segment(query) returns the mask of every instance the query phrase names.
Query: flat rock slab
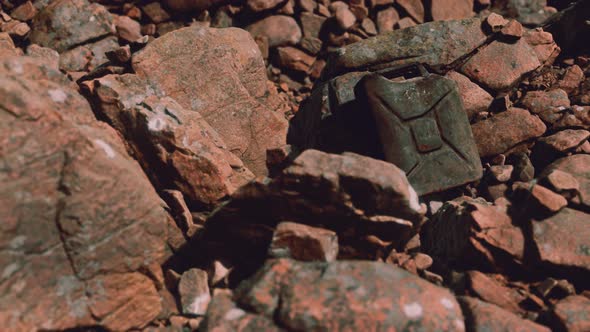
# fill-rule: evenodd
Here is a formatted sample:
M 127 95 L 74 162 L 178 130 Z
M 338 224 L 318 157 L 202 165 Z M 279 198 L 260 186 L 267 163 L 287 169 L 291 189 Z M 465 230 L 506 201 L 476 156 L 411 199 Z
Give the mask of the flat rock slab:
M 284 259 L 268 261 L 251 279 L 242 282 L 236 291 L 236 299 L 239 304 L 267 317 L 273 317 L 283 326 L 290 330 L 327 330 L 334 331 L 350 329 L 354 331 L 415 329 L 429 331 L 464 331 L 465 327 L 459 305 L 449 290 L 431 284 L 399 268 L 382 263 L 363 261 L 339 261 L 331 263 L 305 263 Z
M 265 66 L 258 46 L 246 31 L 234 28 L 217 29 L 194 26 L 173 31 L 157 39 L 135 55 L 132 60 L 134 70 L 141 77 L 146 79 L 187 109 L 199 112 L 205 119 L 222 137 L 230 150 L 241 158 L 247 167 L 256 175 L 266 174 L 265 158 L 267 149 L 281 146 L 285 144 L 287 125 L 283 115 L 273 112 L 279 104 L 278 95 L 268 89 Z
M 549 165 L 543 173 L 547 174 L 554 170 L 559 170 L 568 173 L 574 177 L 579 184 L 579 191 L 580 193 L 578 197 L 573 198 L 573 202 L 582 206 L 582 208 L 588 210 L 590 207 L 590 155 L 582 154 L 576 154 L 574 155 L 562 158 Z
M 325 78 L 331 78 L 341 73 L 352 71 L 365 70 L 369 68 L 392 66 L 408 63 L 423 63 L 433 66 L 441 66 L 448 65 L 465 55 L 470 53 L 485 42 L 487 38 L 481 28 L 482 21 L 478 17 L 460 20 L 431 22 L 408 28 L 385 33 L 381 35 L 363 40 L 341 48 L 338 52 L 328 63 L 325 74 Z

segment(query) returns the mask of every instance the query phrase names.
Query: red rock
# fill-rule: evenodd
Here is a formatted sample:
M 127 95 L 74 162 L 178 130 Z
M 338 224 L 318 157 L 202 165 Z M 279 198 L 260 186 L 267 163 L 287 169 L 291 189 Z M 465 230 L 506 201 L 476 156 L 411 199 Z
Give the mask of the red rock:
M 379 6 L 386 6 L 391 5 L 396 1 L 394 0 L 369 0 L 369 5 L 371 8 L 372 9 Z
M 136 41 L 142 37 L 141 30 L 141 26 L 138 21 L 134 20 L 127 16 L 118 16 L 114 19 L 114 23 L 116 27 L 117 35 L 121 38 L 129 42 Z
M 300 43 L 301 48 L 308 53 L 312 55 L 317 55 L 321 50 L 323 45 L 321 44 L 323 43 L 320 39 L 312 37 L 303 37 Z
M 425 14 L 425 10 L 421 0 L 396 0 L 397 4 L 403 8 L 416 22 L 420 23 L 424 23 Z
M 354 262 L 306 263 L 281 259 L 268 261 L 253 277 L 241 283 L 236 290 L 236 297 L 239 304 L 267 317 L 273 317 L 278 324 L 286 329 L 307 331 L 320 330 L 338 331 L 348 329 L 358 331 L 383 330 L 401 330 L 409 324 L 428 330 L 451 330 L 464 331 L 464 324 L 460 308 L 453 295 L 446 289 L 435 286 L 401 269 L 382 263 L 363 261 Z
M 490 174 L 494 181 L 501 183 L 508 182 L 512 177 L 512 175 L 514 168 L 512 165 L 496 165 L 490 167 Z
M 232 299 L 232 294 L 230 290 L 222 289 L 215 289 L 213 297 L 208 309 L 205 319 L 199 327 L 199 330 L 206 331 L 244 331 L 267 331 L 272 332 L 277 331 L 283 331 L 283 329 L 275 325 L 272 318 L 268 318 L 248 312 L 238 307 Z
M 32 44 L 27 47 L 26 55 L 33 57 L 43 62 L 50 67 L 55 70 L 59 70 L 59 66 L 60 56 L 56 51 L 50 48 L 40 46 L 35 44 Z
M 213 29 L 198 27 L 187 27 L 168 34 L 155 40 L 134 56 L 132 62 L 134 68 L 139 77 L 146 79 L 174 99 L 187 110 L 199 112 L 210 125 L 218 132 L 230 150 L 240 157 L 246 166 L 255 174 L 266 174 L 266 149 L 285 145 L 287 125 L 283 115 L 275 111 L 281 102 L 276 91 L 269 90 L 264 63 L 257 45 L 247 32 L 236 28 L 222 29 Z
M 339 25 L 343 30 L 347 30 L 351 28 L 356 22 L 356 18 L 354 14 L 347 8 L 341 8 L 335 12 L 334 16 Z
M 498 114 L 486 120 L 478 122 L 472 125 L 472 129 L 478 148 L 481 157 L 490 157 L 507 151 L 513 147 L 519 144 L 540 136 L 546 131 L 546 125 L 537 117 L 531 114 L 526 110 L 517 108 L 513 108 L 509 110 Z
M 566 92 L 561 89 L 554 89 L 547 91 L 528 91 L 521 101 L 522 106 L 530 110 L 532 113 L 542 115 L 546 118 L 548 113 L 556 113 L 566 108 L 570 107 L 570 101 Z
M 300 16 L 301 24 L 303 32 L 303 36 L 310 37 L 319 38 L 321 29 L 325 22 L 327 18 L 322 16 L 307 12 L 303 12 Z
M 545 137 L 539 139 L 536 147 L 543 151 L 541 152 L 550 155 L 564 154 L 575 149 L 587 141 L 590 136 L 590 131 L 579 129 L 581 130 L 566 129 L 549 136 Z
M 278 60 L 281 67 L 289 69 L 306 73 L 308 72 L 315 61 L 315 57 L 311 56 L 304 52 L 294 47 L 286 46 L 288 47 L 281 47 L 277 48 Z
M 400 18 L 398 12 L 392 7 L 387 8 L 377 12 L 376 20 L 377 26 L 379 33 L 383 33 L 389 31 L 393 31 L 394 26 L 397 24 Z
M 441 20 L 446 20 L 461 19 L 473 16 L 474 0 L 436 0 L 431 2 L 431 11 L 432 19 L 436 21 Z
M 462 296 L 457 298 L 462 307 L 465 318 L 465 323 L 468 330 L 477 331 L 530 332 L 548 332 L 551 330 L 546 327 L 520 317 L 493 304 L 487 303 L 471 297 Z
M 58 0 L 52 2 L 41 10 L 32 21 L 32 31 L 29 38 L 32 42 L 46 47 L 50 47 L 61 53 L 73 47 L 98 38 L 114 33 L 115 29 L 112 16 L 105 7 L 95 3 L 90 4 L 87 0 Z
M 540 27 L 535 29 L 526 31 L 523 36 L 527 43 L 532 47 L 540 62 L 544 65 L 551 65 L 560 53 L 560 49 L 555 42 L 551 33 L 543 31 Z
M 12 39 L 9 34 L 4 32 L 0 32 L 0 58 L 2 58 L 10 56 L 14 56 L 23 55 L 20 51 L 15 45 Z
M 474 264 L 478 266 L 483 266 L 495 269 L 502 269 L 508 256 L 513 262 L 522 262 L 524 250 L 524 238 L 521 230 L 512 223 L 511 219 L 501 207 L 489 205 L 479 200 L 467 200 L 462 202 L 458 200 L 445 203 L 424 227 L 421 233 L 422 250 L 438 260 L 452 264 Z
M 401 18 L 397 23 L 398 28 L 400 29 L 404 29 L 412 27 L 417 25 L 417 24 L 412 18 L 408 17 L 403 17 L 405 18 Z
M 485 22 L 488 28 L 491 32 L 499 32 L 509 21 L 500 15 L 495 13 L 492 13 L 487 17 Z
M 453 80 L 457 83 L 457 84 L 464 108 L 469 118 L 474 119 L 478 112 L 487 111 L 493 99 L 491 95 L 476 84 L 471 81 L 470 79 L 463 75 L 454 71 L 450 71 L 445 76 Z
M 21 21 L 26 21 L 30 20 L 37 14 L 37 10 L 31 1 L 27 1 L 17 7 L 11 12 L 10 16 L 14 19 Z
M 84 46 L 80 46 L 62 53 L 59 58 L 59 69 L 65 72 L 78 71 L 88 71 L 90 62 L 92 59 L 92 51 Z
M 541 221 L 533 222 L 533 233 L 532 239 L 538 249 L 540 261 L 543 264 L 565 268 L 576 268 L 580 270 L 569 275 L 574 278 L 590 272 L 590 257 L 587 253 L 590 239 L 590 230 L 587 226 L 590 215 L 586 213 L 569 208 L 564 208 L 558 213 Z
M 585 77 L 584 73 L 581 68 L 577 64 L 567 68 L 565 73 L 563 77 L 557 84 L 557 86 L 569 94 L 574 92 L 580 85 L 584 81 Z
M 238 157 L 231 153 L 223 140 L 198 112 L 190 112 L 170 98 L 159 98 L 163 93 L 156 87 L 145 83 L 140 77 L 130 74 L 121 76 L 109 75 L 94 81 L 91 90 L 96 109 L 105 118 L 124 136 L 142 161 L 144 168 L 153 181 L 164 187 L 179 189 L 192 203 L 212 204 L 225 197 L 230 195 L 240 186 L 251 180 L 254 176 L 243 164 Z M 164 151 L 161 146 L 167 146 Z
M 328 230 L 290 222 L 280 222 L 277 226 L 274 232 L 272 241 L 269 248 L 269 256 L 276 258 L 290 258 L 302 261 L 323 261 L 330 262 L 336 259 L 338 252 L 338 242 L 336 233 Z
M 244 28 L 253 36 L 265 36 L 269 38 L 269 47 L 274 47 L 288 45 L 294 45 L 298 43 L 302 37 L 302 33 L 300 28 L 296 21 L 292 17 L 280 15 L 273 15 L 275 16 L 270 16 L 254 23 Z
M 558 169 L 553 169 L 543 173 L 542 181 L 552 190 L 558 193 L 568 199 L 578 196 L 580 193 L 580 185 L 576 178 L 570 174 L 565 172 Z
M 522 25 L 518 21 L 514 20 L 510 20 L 507 24 L 504 25 L 500 31 L 500 34 L 504 37 L 509 40 L 515 40 L 520 39 L 523 35 L 523 31 L 524 29 Z
M 192 268 L 183 273 L 178 284 L 178 291 L 182 308 L 182 312 L 187 315 L 204 315 L 211 300 L 211 296 L 209 291 L 207 271 L 195 268 Z
M 540 211 L 552 213 L 557 213 L 568 204 L 567 200 L 562 196 L 541 185 L 528 183 L 517 183 L 513 189 L 514 193 L 526 197 L 524 203 L 522 201 L 523 209 L 529 210 L 534 213 Z
M 524 296 L 515 290 L 504 286 L 494 279 L 478 271 L 468 271 L 467 274 L 468 284 L 468 288 L 471 293 L 486 302 L 493 304 L 514 314 L 521 314 L 525 311 L 517 305 L 523 300 Z
M 537 58 L 532 48 L 524 40 L 520 40 L 513 44 L 504 43 L 499 41 L 495 41 L 481 49 L 464 64 L 460 69 L 460 71 L 474 81 L 493 90 L 506 90 L 517 84 L 524 75 L 538 68 L 541 64 Z
M 559 170 L 568 173 L 574 177 L 579 184 L 580 194 L 571 201 L 582 206 L 584 210 L 590 207 L 590 155 L 578 154 L 562 158 L 554 162 L 547 167 L 542 174 L 543 176 L 554 170 Z
M 156 24 L 164 22 L 170 20 L 170 16 L 162 7 L 160 1 L 155 1 L 157 2 L 152 2 L 143 6 L 142 5 L 142 10 L 145 14 L 152 22 Z
M 566 298 L 557 303 L 550 314 L 550 325 L 556 330 L 577 332 L 581 332 L 590 330 L 590 319 L 588 316 L 588 312 L 590 312 L 590 299 L 583 296 L 575 295 Z
M 112 128 L 96 120 L 87 102 L 75 90 L 73 84 L 63 75 L 31 57 L 5 58 L 0 66 L 0 98 L 3 102 L 0 126 L 1 162 L 4 166 L 0 172 L 0 190 L 2 230 L 0 237 L 0 246 L 7 249 L 0 254 L 0 266 L 4 267 L 4 276 L 0 284 L 3 295 L 0 299 L 0 325 L 9 330 L 64 329 L 86 326 L 100 326 L 117 329 L 138 328 L 148 323 L 158 314 L 160 306 L 152 280 L 136 272 L 165 261 L 166 222 L 169 218 L 160 199 L 134 159 L 127 155 L 124 145 Z M 90 292 L 90 285 L 103 282 L 107 287 Z M 101 318 L 92 314 L 100 308 Z M 123 292 L 113 292 L 117 288 L 127 290 Z
M 362 28 L 364 32 L 366 32 L 369 36 L 373 36 L 378 34 L 377 29 L 374 22 L 370 19 L 368 18 L 366 18 L 362 20 L 361 25 Z
M 247 0 L 246 3 L 247 8 L 254 12 L 259 12 L 271 9 L 276 7 L 280 4 L 284 2 L 284 0 Z

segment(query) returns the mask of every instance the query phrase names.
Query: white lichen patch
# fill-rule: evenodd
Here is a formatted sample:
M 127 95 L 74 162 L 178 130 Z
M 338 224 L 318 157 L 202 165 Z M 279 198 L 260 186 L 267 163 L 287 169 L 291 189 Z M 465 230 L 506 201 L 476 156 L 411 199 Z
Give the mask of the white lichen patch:
M 450 310 L 454 308 L 454 304 L 452 300 L 448 298 L 445 297 L 441 299 L 440 302 L 441 303 L 443 307 Z
M 18 62 L 14 62 L 12 66 L 11 67 L 12 71 L 17 74 L 22 74 L 24 71 L 22 64 Z
M 48 91 L 48 93 L 52 100 L 57 103 L 64 103 L 68 96 L 67 95 L 63 90 L 59 89 L 52 89 Z
M 457 331 L 465 331 L 465 325 L 464 321 L 463 321 L 459 319 L 455 319 L 454 321 L 454 325 Z
M 416 211 L 419 212 L 422 210 L 421 206 L 419 202 L 419 198 L 416 192 L 411 185 L 408 185 L 409 197 L 409 203 L 411 208 Z
M 227 320 L 232 321 L 237 319 L 245 315 L 247 313 L 243 310 L 238 308 L 232 308 L 224 315 L 224 319 Z
M 163 119 L 160 117 L 155 117 L 151 119 L 150 119 L 148 123 L 148 129 L 153 132 L 156 132 L 161 131 L 167 126 L 167 122 Z
M 104 151 L 108 158 L 112 159 L 115 158 L 116 154 L 112 147 L 107 143 L 104 141 L 100 139 L 97 139 L 93 141 L 96 145 Z
M 406 316 L 411 319 L 417 319 L 423 316 L 423 309 L 421 305 L 416 302 L 414 302 L 403 306 L 403 311 Z
M 3 270 L 1 277 L 2 279 L 6 279 L 8 278 L 15 272 L 19 269 L 19 264 L 17 263 L 10 263 L 12 264 L 8 264 Z

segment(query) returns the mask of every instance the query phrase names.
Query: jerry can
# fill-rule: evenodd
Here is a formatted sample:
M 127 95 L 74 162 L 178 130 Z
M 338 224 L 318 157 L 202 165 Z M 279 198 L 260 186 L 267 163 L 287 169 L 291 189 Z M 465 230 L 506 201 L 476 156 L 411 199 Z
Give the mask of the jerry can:
M 367 107 L 373 117 L 383 151 L 384 159 L 396 165 L 406 172 L 409 181 L 419 195 L 440 191 L 468 183 L 481 178 L 483 170 L 468 118 L 463 108 L 462 102 L 455 82 L 442 76 L 428 73 L 422 65 L 413 65 L 408 67 L 369 73 L 363 76 L 355 87 L 355 95 L 358 103 Z M 417 77 L 400 79 L 401 73 L 406 77 L 412 70 L 418 73 Z

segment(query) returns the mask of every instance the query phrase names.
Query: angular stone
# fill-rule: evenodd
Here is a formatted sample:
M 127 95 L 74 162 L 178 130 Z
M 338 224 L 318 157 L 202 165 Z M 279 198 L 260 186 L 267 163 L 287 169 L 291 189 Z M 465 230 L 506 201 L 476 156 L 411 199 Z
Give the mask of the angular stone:
M 590 155 L 580 154 L 570 156 L 562 158 L 549 165 L 543 172 L 542 177 L 552 171 L 557 170 L 563 171 L 573 176 L 579 184 L 580 194 L 572 200 L 576 204 L 581 205 L 584 210 L 590 208 Z
M 462 307 L 465 318 L 465 323 L 468 330 L 477 331 L 520 332 L 549 332 L 551 329 L 520 317 L 495 305 L 470 297 L 463 296 L 456 298 Z
M 18 56 L 23 54 L 20 51 L 15 45 L 12 39 L 9 34 L 4 32 L 0 32 L 0 58 L 2 58 L 10 56 Z
M 481 28 L 481 20 L 477 18 L 460 20 L 431 22 L 407 29 L 390 32 L 343 47 L 338 52 L 328 63 L 328 69 L 325 75 L 327 79 L 342 73 L 357 70 L 369 70 L 373 67 L 383 68 L 384 63 L 393 66 L 410 63 L 423 63 L 434 67 L 448 65 L 465 55 L 471 52 L 484 43 L 486 37 Z
M 510 21 L 506 19 L 500 15 L 495 13 L 490 13 L 492 14 L 488 15 L 485 21 L 487 28 L 492 32 L 499 32 L 502 28 L 505 25 Z
M 347 30 L 351 28 L 356 22 L 356 18 L 354 14 L 347 8 L 343 8 L 341 9 L 336 11 L 334 15 L 335 18 L 340 28 L 344 29 L 342 30 Z
M 139 76 L 146 79 L 175 100 L 187 110 L 199 112 L 205 119 L 221 136 L 230 150 L 241 158 L 246 166 L 255 174 L 266 174 L 265 158 L 267 149 L 284 145 L 287 127 L 283 114 L 274 111 L 281 102 L 276 91 L 269 90 L 264 63 L 257 45 L 247 32 L 236 28 L 220 29 L 212 29 L 194 26 L 177 30 L 157 39 L 132 57 L 133 68 Z
M 451 264 L 473 264 L 487 266 L 496 269 L 501 269 L 507 257 L 516 262 L 522 261 L 524 252 L 524 237 L 521 230 L 512 223 L 511 219 L 501 207 L 493 206 L 477 200 L 467 200 L 462 202 L 458 200 L 445 203 L 432 218 L 431 222 L 426 224 L 421 233 L 421 241 L 424 252 L 442 261 Z
M 9 330 L 33 330 L 38 329 L 59 330 L 84 326 L 100 326 L 117 329 L 141 328 L 155 318 L 160 309 L 153 282 L 135 271 L 144 271 L 153 264 L 160 264 L 167 258 L 165 250 L 167 214 L 160 199 L 134 159 L 127 155 L 124 145 L 112 128 L 96 120 L 86 100 L 80 96 L 67 78 L 41 61 L 28 57 L 2 59 L 0 66 L 0 141 L 3 148 L 0 154 L 0 217 L 1 221 L 0 247 L 9 249 L 0 253 L 0 263 L 4 273 L 0 286 L 0 326 Z M 109 282 L 109 287 L 90 293 L 90 285 L 101 280 Z M 92 313 L 99 305 L 102 314 L 99 319 Z M 130 287 L 128 281 L 136 277 L 142 280 Z M 118 287 L 129 291 L 115 294 L 111 291 Z M 104 296 L 121 300 L 102 302 Z M 115 319 L 119 314 L 129 320 Z
M 29 38 L 32 42 L 46 47 L 50 47 L 61 53 L 62 52 L 89 41 L 114 33 L 115 29 L 112 16 L 105 7 L 95 3 L 90 3 L 86 0 L 58 0 L 51 2 L 48 6 L 44 7 L 32 21 L 32 31 Z
M 542 263 L 563 268 L 576 268 L 580 270 L 578 276 L 588 275 L 590 271 L 590 230 L 587 226 L 590 219 L 590 215 L 580 211 L 569 208 L 564 208 L 558 213 L 541 221 L 533 222 L 533 240 L 539 252 L 539 258 Z
M 545 137 L 539 139 L 537 145 L 534 147 L 541 150 L 546 155 L 553 156 L 570 152 L 580 146 L 590 138 L 590 131 L 579 129 L 581 130 L 566 129 L 549 136 Z
M 505 286 L 491 277 L 479 271 L 468 271 L 466 277 L 469 291 L 479 298 L 486 302 L 493 304 L 514 314 L 523 314 L 524 310 L 517 305 L 525 298 L 516 290 Z
M 300 16 L 301 24 L 304 37 L 310 37 L 319 38 L 322 28 L 327 18 L 322 16 L 307 12 L 303 12 Z
M 121 38 L 129 42 L 134 42 L 142 37 L 141 30 L 141 26 L 139 22 L 127 16 L 117 16 L 114 20 L 115 28 L 116 26 L 117 35 Z
M 257 315 L 246 311 L 237 306 L 233 300 L 231 291 L 224 289 L 215 289 L 213 297 L 209 305 L 205 319 L 199 327 L 199 331 L 267 331 L 271 332 L 285 331 L 274 324 L 273 318 L 268 318 L 261 315 Z
M 546 91 L 528 91 L 520 102 L 522 106 L 528 109 L 533 113 L 538 115 L 545 119 L 550 120 L 552 114 L 561 112 L 566 108 L 570 107 L 570 101 L 567 93 L 561 89 L 553 89 Z
M 224 0 L 167 0 L 163 1 L 168 5 L 168 7 L 174 10 L 179 12 L 195 10 L 196 11 L 202 11 L 210 8 L 211 7 L 218 7 L 228 3 L 230 1 Z
M 287 46 L 285 47 L 278 47 L 277 50 L 278 62 L 281 67 L 305 73 L 309 72 L 311 67 L 315 61 L 315 57 L 311 56 L 308 54 L 294 47 Z
M 292 17 L 281 15 L 273 15 L 256 22 L 244 28 L 254 37 L 261 36 L 266 36 L 269 40 L 269 46 L 273 47 L 289 45 L 294 45 L 298 43 L 302 37 L 302 33 L 300 28 L 296 21 Z
M 27 1 L 22 4 L 14 9 L 11 13 L 10 16 L 14 19 L 21 21 L 27 21 L 32 19 L 36 15 L 38 11 L 37 10 L 31 1 Z
M 552 64 L 559 54 L 561 50 L 560 49 L 555 42 L 551 33 L 543 31 L 540 27 L 535 29 L 525 31 L 523 37 L 527 42 L 533 49 L 537 57 L 542 64 L 547 66 Z
M 246 2 L 246 7 L 252 11 L 255 12 L 259 12 L 271 9 L 276 7 L 280 4 L 284 2 L 284 0 L 249 0 L 247 1 Z
M 576 178 L 570 174 L 565 172 L 558 169 L 553 169 L 543 173 L 543 177 L 541 179 L 546 185 L 550 189 L 569 199 L 576 197 L 580 194 L 580 185 Z
M 131 73 L 122 76 L 108 75 L 92 82 L 91 92 L 97 111 L 105 118 L 126 138 L 138 156 L 142 156 L 142 165 L 154 182 L 165 188 L 175 188 L 181 191 L 189 201 L 204 204 L 212 204 L 225 197 L 230 195 L 240 186 L 254 178 L 253 174 L 245 167 L 238 157 L 231 153 L 221 137 L 205 120 L 199 112 L 187 110 L 169 97 L 159 97 L 164 95 L 156 86 L 148 84 L 141 78 Z
M 401 269 L 381 263 L 362 261 L 355 262 L 341 261 L 330 263 L 304 263 L 283 259 L 269 261 L 251 278 L 241 283 L 235 292 L 238 303 L 268 317 L 274 317 L 276 321 L 289 330 L 331 330 L 336 331 L 350 328 L 356 331 L 362 331 L 382 329 L 389 330 L 400 330 L 413 323 L 427 330 L 451 330 L 464 331 L 463 319 L 460 308 L 453 295 L 446 289 L 435 286 Z
M 514 166 L 510 165 L 495 165 L 490 167 L 490 174 L 494 181 L 501 183 L 508 182 L 512 177 L 513 169 L 514 171 Z
M 511 41 L 520 39 L 523 35 L 524 31 L 523 33 L 524 28 L 523 27 L 519 22 L 515 20 L 510 20 L 505 26 L 504 25 L 500 31 L 500 33 L 505 40 Z
M 525 40 L 520 40 L 513 44 L 495 41 L 481 49 L 473 56 L 460 68 L 460 71 L 474 81 L 490 89 L 499 91 L 506 90 L 517 84 L 524 75 L 538 68 L 541 64 L 535 55 L 533 49 L 529 46 Z
M 578 295 L 574 295 L 566 298 L 558 302 L 554 307 L 549 316 L 551 326 L 556 330 L 581 332 L 590 330 L 590 319 L 588 316 L 588 312 L 590 312 L 590 300 L 586 297 Z
M 204 315 L 211 300 L 211 296 L 209 291 L 207 271 L 195 268 L 191 268 L 182 274 L 178 286 L 178 291 L 182 308 L 182 312 L 187 315 Z
M 416 22 L 420 23 L 424 23 L 425 15 L 425 10 L 423 4 L 421 0 L 396 0 L 397 4 L 403 8 Z
M 568 204 L 567 200 L 562 196 L 538 184 L 524 183 L 515 184 L 513 190 L 516 195 L 521 195 L 525 197 L 525 201 L 522 202 L 524 209 L 528 210 L 532 213 L 539 212 L 539 211 L 546 212 L 553 214 L 558 212 Z
M 323 261 L 330 262 L 336 259 L 338 252 L 338 242 L 336 233 L 328 230 L 290 222 L 280 222 L 277 226 L 273 235 L 273 238 L 269 248 L 269 256 L 276 258 L 290 258 L 301 261 Z
M 38 59 L 42 61 L 55 70 L 59 70 L 59 66 L 60 56 L 56 51 L 50 48 L 40 46 L 36 44 L 32 44 L 27 47 L 26 53 L 27 55 Z
M 436 0 L 431 2 L 431 13 L 433 21 L 446 20 L 460 19 L 467 18 L 473 16 L 474 0 Z
M 393 31 L 394 27 L 400 19 L 398 12 L 392 7 L 387 8 L 377 12 L 376 21 L 378 30 L 380 34 L 390 31 Z
M 567 68 L 563 77 L 558 83 L 557 86 L 565 91 L 565 92 L 570 93 L 574 92 L 580 85 L 584 81 L 585 77 L 583 70 L 577 65 L 572 66 Z
M 446 74 L 446 77 L 452 79 L 457 84 L 464 107 L 469 119 L 473 119 L 480 112 L 487 111 L 493 100 L 492 96 L 486 91 L 473 82 L 467 77 L 455 71 L 451 71 Z
M 519 144 L 540 136 L 546 131 L 546 125 L 537 117 L 530 114 L 527 110 L 516 108 L 497 114 L 486 120 L 478 122 L 472 125 L 473 134 L 481 157 L 491 157 L 495 155 L 509 151 L 512 148 Z

